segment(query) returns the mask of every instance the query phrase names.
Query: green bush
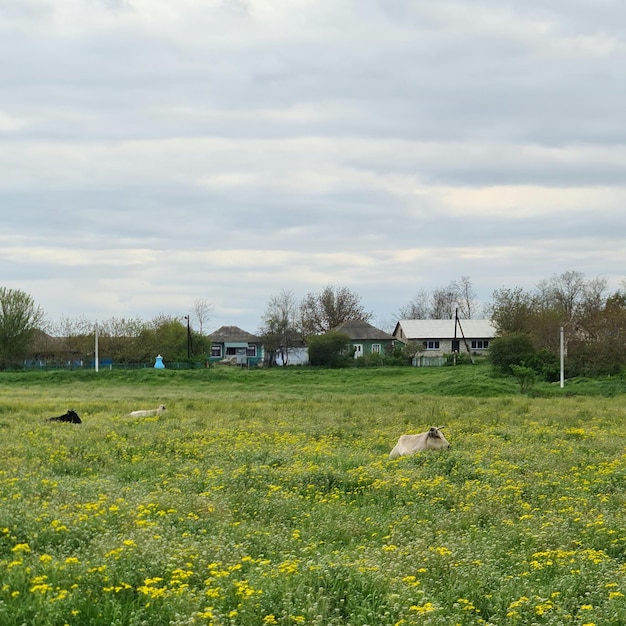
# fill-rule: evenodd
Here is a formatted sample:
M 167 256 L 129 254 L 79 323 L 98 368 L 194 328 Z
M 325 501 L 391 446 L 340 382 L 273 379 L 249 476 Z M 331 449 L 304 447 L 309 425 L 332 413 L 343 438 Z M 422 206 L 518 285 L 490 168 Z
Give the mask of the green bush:
M 465 365 L 471 363 L 471 359 L 469 354 L 465 352 L 455 353 L 445 355 L 446 357 L 446 365 Z
M 536 380 L 536 373 L 533 368 L 517 365 L 510 365 L 513 376 L 518 380 L 520 387 L 520 393 L 524 394 L 529 392 L 532 388 Z
M 346 367 L 352 359 L 352 355 L 345 354 L 346 347 L 349 341 L 349 337 L 346 334 L 333 331 L 330 331 L 324 334 L 310 337 L 308 341 L 309 360 L 311 365 L 316 366 L 339 367 Z
M 403 346 L 383 352 L 376 353 L 374 352 L 364 355 L 354 360 L 354 367 L 369 367 L 392 366 L 407 366 L 411 365 L 410 359 L 405 355 Z
M 536 351 L 532 339 L 528 333 L 513 333 L 493 339 L 490 344 L 489 359 L 495 371 L 502 374 L 509 375 L 513 374 L 511 365 L 526 365 L 529 360 L 533 357 Z
M 560 364 L 558 355 L 554 354 L 549 350 L 544 348 L 536 352 L 525 360 L 525 365 L 533 369 L 536 374 L 543 380 L 550 382 L 555 382 L 559 379 L 560 373 Z

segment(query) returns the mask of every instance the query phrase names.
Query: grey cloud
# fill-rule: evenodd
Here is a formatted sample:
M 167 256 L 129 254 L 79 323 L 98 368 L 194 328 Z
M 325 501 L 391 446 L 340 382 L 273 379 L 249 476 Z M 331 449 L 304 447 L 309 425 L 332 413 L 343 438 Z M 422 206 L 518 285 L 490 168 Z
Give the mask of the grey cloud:
M 626 4 L 615 2 L 529 0 L 525 3 L 373 0 L 359 2 L 261 5 L 254 0 L 216 3 L 151 3 L 149 18 L 133 0 L 99 0 L 83 4 L 0 0 L 0 59 L 4 61 L 0 97 L 0 204 L 5 208 L 0 236 L 12 242 L 12 258 L 0 257 L 0 274 L 58 311 L 68 302 L 77 312 L 122 311 L 126 314 L 148 314 L 164 300 L 176 311 L 198 296 L 215 301 L 220 321 L 255 329 L 264 298 L 282 288 L 296 287 L 300 294 L 340 281 L 359 291 L 378 316 L 390 315 L 418 289 L 442 285 L 469 274 L 485 299 L 504 282 L 532 284 L 561 270 L 606 274 L 616 287 L 621 274 L 614 255 L 623 249 L 624 217 L 616 210 L 624 194 L 625 152 Z M 107 250 L 133 262 L 117 265 L 102 259 Z M 65 249 L 82 255 L 83 263 L 55 254 Z M 223 263 L 208 254 L 238 250 Z M 559 190 L 573 190 L 581 196 L 559 197 Z M 130 256 L 141 248 L 148 257 Z

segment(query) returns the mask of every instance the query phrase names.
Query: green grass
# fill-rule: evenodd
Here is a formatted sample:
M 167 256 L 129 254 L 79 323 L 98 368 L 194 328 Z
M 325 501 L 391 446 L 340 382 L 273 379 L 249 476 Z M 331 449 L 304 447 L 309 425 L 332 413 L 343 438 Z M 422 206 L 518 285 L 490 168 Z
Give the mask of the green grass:
M 626 453 L 624 378 L 537 385 L 532 398 L 520 395 L 513 379 L 493 378 L 486 366 L 434 369 L 391 368 L 326 371 L 309 369 L 270 370 L 130 371 L 15 373 L 0 374 L 0 623 L 44 626 L 121 625 L 388 625 L 559 624 L 617 626 L 626 623 Z M 453 449 L 389 461 L 388 454 L 400 434 L 443 424 Z M 74 407 L 85 421 L 80 425 L 46 423 L 43 418 L 61 413 Z M 162 404 L 169 406 L 164 416 L 141 419 L 126 418 L 128 411 Z

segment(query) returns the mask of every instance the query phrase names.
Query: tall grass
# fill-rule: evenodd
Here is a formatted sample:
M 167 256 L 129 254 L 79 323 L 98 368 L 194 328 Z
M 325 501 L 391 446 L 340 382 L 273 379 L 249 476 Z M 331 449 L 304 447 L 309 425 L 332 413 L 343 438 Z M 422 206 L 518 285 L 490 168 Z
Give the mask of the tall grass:
M 56 625 L 259 625 L 562 624 L 615 626 L 626 623 L 626 487 L 626 411 L 619 379 L 537 388 L 537 397 L 521 396 L 512 380 L 491 378 L 488 368 L 427 369 L 382 368 L 377 370 L 179 371 L 17 373 L 0 376 L 0 624 Z M 389 461 L 388 454 L 399 435 L 444 423 L 452 450 Z M 42 418 L 63 412 L 74 407 L 85 421 L 80 425 L 49 423 Z M 167 404 L 168 412 L 156 418 L 130 419 L 129 410 Z

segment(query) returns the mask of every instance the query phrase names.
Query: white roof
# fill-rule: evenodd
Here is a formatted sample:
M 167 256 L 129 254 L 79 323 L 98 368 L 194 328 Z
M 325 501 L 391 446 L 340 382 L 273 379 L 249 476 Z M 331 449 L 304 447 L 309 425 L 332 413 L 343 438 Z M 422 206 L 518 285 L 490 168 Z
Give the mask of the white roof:
M 457 326 L 455 335 L 455 319 L 442 320 L 430 319 L 422 319 L 420 320 L 399 320 L 398 325 L 402 330 L 405 338 L 409 340 L 416 339 L 452 339 L 456 338 L 460 339 L 464 336 L 466 338 L 472 338 L 489 339 L 496 336 L 496 327 L 490 320 L 484 319 L 463 319 L 459 320 L 463 333 Z M 398 328 L 397 326 L 394 334 L 397 334 Z

